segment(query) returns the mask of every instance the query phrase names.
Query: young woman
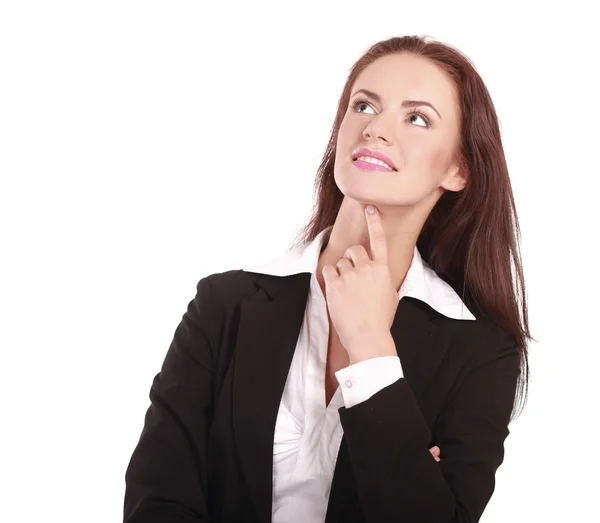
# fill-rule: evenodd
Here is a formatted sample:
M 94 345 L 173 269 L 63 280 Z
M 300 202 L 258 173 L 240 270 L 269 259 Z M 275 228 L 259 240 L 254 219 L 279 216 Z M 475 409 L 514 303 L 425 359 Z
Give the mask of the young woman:
M 201 279 L 152 386 L 144 428 L 127 469 L 124 520 L 129 523 L 195 521 L 232 523 L 343 522 L 477 522 L 494 491 L 495 473 L 503 460 L 508 425 L 526 395 L 528 319 L 518 242 L 518 223 L 496 114 L 486 87 L 468 59 L 453 47 L 408 35 L 377 43 L 353 66 L 343 91 L 328 146 L 317 176 L 315 213 L 291 251 L 260 266 L 214 274 Z

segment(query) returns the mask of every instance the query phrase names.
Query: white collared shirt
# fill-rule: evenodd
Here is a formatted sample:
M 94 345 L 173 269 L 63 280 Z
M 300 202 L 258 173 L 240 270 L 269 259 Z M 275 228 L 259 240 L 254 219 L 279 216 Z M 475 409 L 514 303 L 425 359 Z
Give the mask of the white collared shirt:
M 404 376 L 399 357 L 391 356 L 373 358 L 342 369 L 335 373 L 339 385 L 329 404 L 325 405 L 325 376 L 329 331 L 326 301 L 316 277 L 317 264 L 324 241 L 328 239 L 332 225 L 317 235 L 314 240 L 265 263 L 244 268 L 248 272 L 284 276 L 306 272 L 311 274 L 310 286 L 304 318 L 282 397 L 276 423 L 273 447 L 273 490 L 272 523 L 324 522 L 327 508 L 333 475 L 343 433 L 338 412 L 341 406 L 349 408 L 367 399 Z M 399 292 L 399 300 L 406 296 L 421 300 L 443 315 L 454 319 L 469 320 L 475 319 L 455 291 L 434 272 L 421 257 L 416 245 L 412 262 Z

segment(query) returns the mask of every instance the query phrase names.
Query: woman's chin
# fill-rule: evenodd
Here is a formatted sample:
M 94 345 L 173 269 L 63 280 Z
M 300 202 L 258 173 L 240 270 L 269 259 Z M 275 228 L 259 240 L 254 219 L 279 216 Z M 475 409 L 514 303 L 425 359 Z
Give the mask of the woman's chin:
M 364 177 L 356 176 L 356 173 L 344 173 L 339 177 L 335 177 L 336 184 L 340 190 L 345 196 L 358 201 L 371 203 L 380 202 L 385 199 L 384 190 L 386 189 L 380 184 L 368 179 L 368 176 Z

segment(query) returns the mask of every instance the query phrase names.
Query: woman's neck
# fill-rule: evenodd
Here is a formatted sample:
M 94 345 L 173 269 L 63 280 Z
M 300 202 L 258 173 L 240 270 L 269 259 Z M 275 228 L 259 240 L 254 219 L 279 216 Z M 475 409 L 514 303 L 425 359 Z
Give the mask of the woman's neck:
M 325 265 L 335 265 L 344 255 L 347 249 L 354 245 L 362 245 L 371 257 L 369 234 L 364 211 L 364 205 L 345 196 L 332 229 L 324 241 L 325 247 L 320 253 L 317 269 L 317 278 L 325 294 L 325 289 L 322 270 Z M 423 224 L 421 220 L 416 220 L 408 213 L 403 214 L 396 209 L 389 211 L 385 206 L 377 206 L 381 214 L 384 228 L 386 233 L 388 256 L 388 263 L 392 280 L 398 291 L 402 284 L 413 259 L 414 249 Z

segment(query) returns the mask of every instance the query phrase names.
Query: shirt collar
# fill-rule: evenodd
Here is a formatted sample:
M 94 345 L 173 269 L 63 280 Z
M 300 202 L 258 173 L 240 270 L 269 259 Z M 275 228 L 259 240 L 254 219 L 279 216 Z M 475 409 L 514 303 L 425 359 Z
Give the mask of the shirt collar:
M 406 296 L 418 299 L 426 303 L 441 314 L 452 319 L 467 320 L 476 320 L 474 316 L 451 286 L 437 275 L 422 258 L 416 246 L 415 247 L 412 261 L 404 281 L 399 291 L 399 298 Z M 287 276 L 300 273 L 310 273 L 315 276 L 319 257 L 324 241 L 328 237 L 333 226 L 329 226 L 318 234 L 313 240 L 265 262 L 244 268 L 243 271 L 278 276 Z

